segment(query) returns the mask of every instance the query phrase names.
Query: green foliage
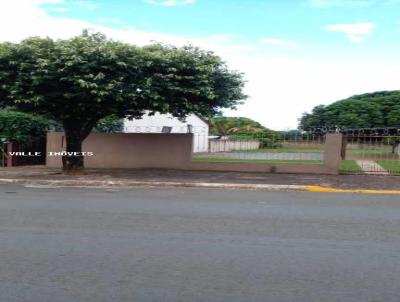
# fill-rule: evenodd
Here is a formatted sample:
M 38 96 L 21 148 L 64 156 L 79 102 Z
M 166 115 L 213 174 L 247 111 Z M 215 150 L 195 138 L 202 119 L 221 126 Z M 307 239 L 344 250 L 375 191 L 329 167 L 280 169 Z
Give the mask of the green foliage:
M 400 125 L 400 91 L 384 91 L 367 94 L 358 95 L 339 101 L 327 106 L 321 105 L 315 107 L 311 113 L 305 113 L 302 117 L 300 123 L 300 127 L 306 130 L 313 127 L 332 126 L 340 126 L 352 128 L 395 127 Z
M 67 151 L 80 152 L 82 142 L 99 120 L 108 116 L 139 118 L 147 111 L 165 113 L 170 113 L 174 116 L 182 118 L 191 113 L 208 116 L 218 113 L 221 108 L 233 108 L 247 97 L 242 92 L 244 82 L 240 73 L 229 70 L 220 57 L 192 46 L 178 47 L 158 44 L 144 47 L 139 47 L 110 40 L 100 33 L 90 34 L 85 30 L 82 35 L 66 40 L 57 40 L 37 38 L 30 38 L 17 44 L 7 43 L 0 44 L 0 98 L 2 107 L 9 105 L 14 106 L 19 110 L 39 114 L 44 114 L 53 120 L 61 122 L 66 133 Z
M 243 83 L 241 74 L 229 71 L 224 63 L 219 57 L 191 46 L 180 48 L 158 44 L 142 48 L 106 39 L 102 34 L 90 34 L 86 32 L 80 36 L 67 40 L 58 40 L 31 38 L 17 44 L 4 43 L 0 45 L 0 79 L 2 96 L 20 109 L 41 113 L 50 114 L 54 120 L 69 121 L 81 121 L 85 124 L 91 123 L 112 114 L 122 117 L 129 116 L 138 118 L 142 116 L 145 110 L 170 113 L 180 118 L 194 112 L 203 115 L 208 115 L 216 112 L 221 108 L 232 108 L 241 100 L 245 98 L 241 91 Z
M 45 118 L 40 116 L 36 116 L 31 114 L 13 111 L 0 111 L 0 137 L 8 140 L 9 141 L 21 142 L 25 142 L 45 137 L 47 130 L 51 127 L 51 122 Z
M 240 117 L 230 117 L 216 116 L 210 120 L 210 133 L 214 135 L 223 135 L 225 136 L 231 134 L 248 134 L 261 133 L 267 130 L 264 126 L 257 122 L 248 118 Z
M 104 118 L 98 121 L 98 122 L 94 129 L 95 132 L 112 133 L 118 132 L 122 132 L 123 130 L 124 122 L 123 124 L 123 119 L 119 118 L 118 117 L 114 115 L 110 115 L 110 116 Z
M 297 129 L 293 129 L 295 130 L 279 131 L 280 136 L 285 138 L 288 139 L 295 139 L 303 136 L 305 134 L 301 131 Z
M 281 135 L 279 133 L 272 130 L 268 129 L 257 122 L 251 119 L 242 117 L 228 117 L 218 116 L 210 119 L 210 134 L 216 135 L 229 136 L 229 140 L 236 141 L 243 141 L 256 140 L 260 141 L 260 148 L 278 148 L 283 145 L 276 139 Z

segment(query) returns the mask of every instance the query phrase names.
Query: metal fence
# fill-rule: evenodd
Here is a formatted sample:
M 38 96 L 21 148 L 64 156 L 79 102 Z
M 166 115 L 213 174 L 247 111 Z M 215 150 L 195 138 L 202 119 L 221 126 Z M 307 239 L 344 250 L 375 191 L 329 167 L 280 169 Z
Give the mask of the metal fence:
M 400 133 L 361 131 L 362 132 L 347 133 L 345 137 L 345 145 L 346 147 L 344 160 L 342 166 L 343 172 L 350 172 L 378 174 L 400 174 Z
M 335 132 L 344 134 L 343 160 L 341 166 L 341 172 L 348 173 L 377 174 L 400 174 L 400 127 L 364 128 L 360 128 L 354 129 L 346 127 L 318 127 L 306 130 L 309 132 L 316 134 L 330 133 Z
M 5 143 L 0 144 L 0 167 L 15 166 L 44 165 L 46 160 L 46 138 L 38 138 L 33 140 L 22 143 L 11 142 Z M 17 155 L 10 155 L 11 151 L 13 153 L 21 153 Z M 34 153 L 38 153 L 38 156 L 34 155 Z
M 208 152 L 195 155 L 194 160 L 198 161 L 221 162 L 243 162 L 300 163 L 309 163 L 322 164 L 324 159 L 324 147 L 325 135 L 304 134 L 290 135 L 272 135 L 255 133 L 253 134 L 240 134 L 212 137 L 208 141 Z
M 0 146 L 0 167 L 6 167 L 7 165 L 7 156 L 8 158 L 7 151 L 7 144 L 3 143 L 1 143 Z

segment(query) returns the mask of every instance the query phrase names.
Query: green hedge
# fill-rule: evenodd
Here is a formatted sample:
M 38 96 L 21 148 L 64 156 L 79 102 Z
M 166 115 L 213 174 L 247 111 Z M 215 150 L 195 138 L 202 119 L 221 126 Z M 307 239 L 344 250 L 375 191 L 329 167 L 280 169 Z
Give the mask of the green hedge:
M 0 111 L 0 138 L 10 141 L 21 142 L 25 142 L 33 140 L 39 138 L 45 137 L 46 133 L 51 126 L 51 122 L 47 119 L 43 117 L 21 112 L 13 111 Z

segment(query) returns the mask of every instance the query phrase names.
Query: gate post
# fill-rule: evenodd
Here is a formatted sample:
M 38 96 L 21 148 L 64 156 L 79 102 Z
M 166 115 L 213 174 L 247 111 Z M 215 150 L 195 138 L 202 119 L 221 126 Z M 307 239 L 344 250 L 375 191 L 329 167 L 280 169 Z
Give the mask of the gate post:
M 6 166 L 9 167 L 16 166 L 16 159 L 18 159 L 14 156 L 12 156 L 11 157 L 10 152 L 14 152 L 18 151 L 18 147 L 16 143 L 10 142 L 8 142 L 6 148 Z
M 344 160 L 346 159 L 347 147 L 348 141 L 348 137 L 347 135 L 343 135 L 342 145 L 341 154 L 341 159 Z
M 342 159 L 343 145 L 343 134 L 339 133 L 330 133 L 326 134 L 324 150 L 324 165 L 329 168 L 332 172 L 336 172 L 337 173 L 339 171 L 340 165 Z

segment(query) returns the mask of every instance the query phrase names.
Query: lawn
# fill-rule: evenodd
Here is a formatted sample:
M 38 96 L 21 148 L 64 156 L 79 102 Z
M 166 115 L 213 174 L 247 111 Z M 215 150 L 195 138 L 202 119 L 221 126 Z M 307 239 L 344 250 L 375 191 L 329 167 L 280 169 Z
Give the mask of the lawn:
M 322 153 L 324 152 L 323 148 L 278 148 L 274 149 L 265 149 L 245 150 L 237 150 L 231 152 L 240 153 Z
M 191 159 L 195 162 L 223 163 L 249 163 L 284 164 L 323 164 L 323 161 L 317 160 L 280 160 L 248 159 L 237 159 L 218 157 L 196 156 Z M 340 167 L 340 173 L 360 174 L 364 173 L 362 169 L 357 164 L 355 160 L 342 160 Z M 381 165 L 384 169 L 393 174 L 400 174 L 400 160 L 378 160 L 377 163 Z
M 324 151 L 323 146 L 320 148 L 305 148 L 295 147 L 289 148 L 289 147 L 273 149 L 269 148 L 250 150 L 237 150 L 231 151 L 237 153 L 323 153 Z M 397 156 L 392 153 L 392 148 L 389 146 L 383 146 L 379 147 L 367 147 L 354 149 L 348 147 L 346 153 L 350 155 L 363 155 L 387 157 L 393 157 Z
M 388 172 L 392 174 L 400 174 L 400 160 L 396 159 L 398 160 L 376 160 L 376 164 L 377 163 L 381 166 Z M 352 160 L 343 160 L 340 167 L 340 172 L 343 173 L 351 173 L 362 174 L 364 173 L 361 168 L 357 165 L 356 161 Z
M 372 146 L 370 147 L 366 146 L 364 147 L 359 147 L 356 149 L 351 148 L 347 148 L 347 154 L 352 155 L 365 155 L 377 157 L 387 157 L 391 158 L 392 157 L 396 157 L 396 156 L 392 151 L 392 147 L 390 146 Z
M 340 172 L 343 173 L 351 173 L 362 174 L 364 173 L 360 166 L 359 167 L 355 160 L 343 160 L 341 163 L 340 168 Z
M 353 155 L 353 157 L 358 155 L 361 160 L 365 157 L 378 158 L 394 158 L 397 156 L 392 153 L 392 147 L 386 145 L 376 146 L 369 146 L 367 145 L 363 147 L 357 146 L 357 148 L 353 147 L 348 147 L 346 153 L 349 155 Z M 324 153 L 324 147 L 322 144 L 320 148 L 310 147 L 293 147 L 271 148 L 267 148 L 251 150 L 236 150 L 230 152 L 234 153 L 295 153 Z
M 298 163 L 305 164 L 323 164 L 323 161 L 317 160 L 281 160 L 279 159 L 275 160 L 253 159 L 237 159 L 218 157 L 207 157 L 196 156 L 191 159 L 195 162 L 201 162 L 222 163 L 261 163 L 282 164 L 300 164 Z
M 387 172 L 395 174 L 400 174 L 400 160 L 398 159 L 396 160 L 377 160 L 376 162 L 384 168 Z

